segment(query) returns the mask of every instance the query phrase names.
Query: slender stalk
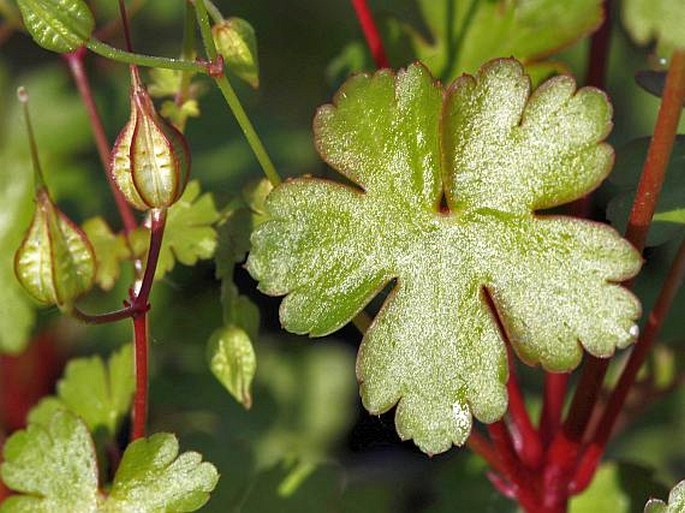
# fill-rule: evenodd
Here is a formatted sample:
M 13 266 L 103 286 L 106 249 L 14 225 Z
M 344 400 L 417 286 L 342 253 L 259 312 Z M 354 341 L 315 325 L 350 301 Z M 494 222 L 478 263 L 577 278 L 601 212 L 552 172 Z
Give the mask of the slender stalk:
M 93 98 L 89 81 L 84 66 L 85 50 L 81 48 L 73 52 L 63 54 L 87 112 L 101 163 L 108 183 L 123 224 L 124 232 L 128 234 L 138 226 L 131 208 L 116 184 L 110 172 L 110 146 L 96 105 Z
M 648 318 L 644 333 L 637 342 L 620 377 L 618 384 L 612 392 L 592 439 L 584 453 L 575 477 L 571 484 L 571 493 L 580 493 L 590 482 L 598 465 L 629 392 L 634 383 L 638 374 L 659 334 L 664 321 L 683 282 L 685 275 L 685 240 L 680 247 L 663 285 L 654 307 Z
M 210 74 L 219 88 L 248 142 L 264 173 L 274 187 L 282 181 L 258 135 L 224 72 L 222 64 L 220 72 Z M 217 51 L 212 35 L 207 11 L 203 0 L 195 3 L 197 19 L 207 56 L 210 61 L 222 63 L 222 60 Z
M 500 456 L 495 449 L 486 438 L 474 429 L 473 428 L 465 444 L 472 450 L 472 451 L 482 457 L 492 469 L 502 475 L 506 475 L 506 471 L 500 459 Z
M 79 320 L 88 324 L 105 324 L 129 318 L 134 317 L 135 311 L 132 306 L 128 306 L 122 309 L 101 314 L 89 314 L 82 311 L 75 306 L 65 313 Z
M 609 54 L 611 33 L 611 8 L 612 0 L 604 0 L 604 18 L 602 23 L 596 32 L 592 35 L 588 55 L 588 65 L 586 77 L 586 85 L 604 89 L 606 72 Z M 569 209 L 574 216 L 585 218 L 590 217 L 592 208 L 592 192 L 570 204 Z
M 389 62 L 385 51 L 380 34 L 366 0 L 352 0 L 352 4 L 356 15 L 365 37 L 368 46 L 371 52 L 373 58 L 378 68 L 389 68 Z
M 184 31 L 181 55 L 183 60 L 193 60 L 195 57 L 195 11 L 192 3 L 186 1 L 186 6 L 184 22 Z M 193 72 L 185 71 L 181 75 L 181 83 L 178 91 L 175 97 L 175 101 L 176 105 L 181 106 L 185 102 L 189 95 L 189 91 Z M 184 127 L 178 127 L 181 132 Z
M 654 134 L 651 140 L 646 160 L 638 186 L 636 198 L 631 211 L 626 236 L 639 250 L 643 249 L 646 240 L 648 229 L 655 211 L 657 202 L 664 179 L 666 170 L 675 138 L 685 96 L 685 48 L 674 51 L 667 76 Z
M 152 67 L 184 71 L 190 71 L 207 74 L 208 70 L 207 64 L 201 62 L 155 56 L 151 56 L 128 52 L 111 46 L 92 37 L 86 44 L 87 48 L 97 54 L 114 61 L 147 67 Z
M 147 315 L 143 314 L 134 318 L 135 372 L 135 381 L 136 385 L 132 413 L 132 421 L 131 442 L 145 436 L 146 431 L 148 408 L 148 356 Z
M 522 391 L 519 386 L 516 374 L 513 351 L 508 346 L 509 378 L 507 382 L 507 388 L 509 401 L 508 410 L 511 421 L 510 429 L 512 436 L 516 452 L 525 466 L 532 469 L 538 468 L 542 464 L 543 458 L 543 449 L 540 437 L 538 432 L 533 425 L 527 411 Z
M 210 0 L 204 0 L 204 4 L 207 11 L 209 15 L 215 23 L 219 23 L 224 21 L 223 15 L 213 2 Z
M 568 382 L 569 377 L 569 373 L 559 373 L 545 372 L 543 407 L 540 420 L 540 435 L 544 446 L 547 446 L 560 427 Z
M 17 89 L 17 97 L 22 105 L 23 114 L 30 147 L 30 151 L 34 174 L 34 187 L 36 192 L 43 190 L 47 190 L 37 148 L 37 146 L 28 108 L 29 97 L 25 88 L 22 86 Z
M 152 209 L 151 214 L 151 225 L 150 246 L 144 276 L 139 289 L 132 299 L 132 307 L 136 310 L 133 317 L 134 329 L 135 363 L 136 387 L 133 408 L 133 421 L 131 439 L 135 440 L 145 436 L 147 420 L 148 402 L 148 351 L 149 347 L 147 325 L 147 315 L 149 296 L 157 266 L 159 255 L 161 249 L 166 221 L 166 209 Z

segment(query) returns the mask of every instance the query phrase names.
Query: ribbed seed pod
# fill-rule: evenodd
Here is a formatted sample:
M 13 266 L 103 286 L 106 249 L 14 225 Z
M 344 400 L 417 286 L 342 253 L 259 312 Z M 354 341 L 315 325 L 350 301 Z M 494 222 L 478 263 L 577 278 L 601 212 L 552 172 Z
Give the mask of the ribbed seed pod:
M 120 133 L 114 145 L 110 167 L 113 178 L 130 204 L 140 210 L 170 206 L 180 198 L 188 181 L 190 169 L 190 153 L 184 136 L 175 128 L 158 115 L 150 97 L 134 73 L 133 85 L 130 96 L 131 102 L 131 115 L 129 121 Z
M 37 207 L 31 224 L 15 256 L 14 266 L 17 279 L 30 295 L 41 303 L 58 305 L 62 308 L 67 308 L 80 296 L 91 289 L 95 278 L 96 264 L 94 251 L 90 242 L 82 230 L 57 208 L 44 188 L 39 188 L 36 194 Z

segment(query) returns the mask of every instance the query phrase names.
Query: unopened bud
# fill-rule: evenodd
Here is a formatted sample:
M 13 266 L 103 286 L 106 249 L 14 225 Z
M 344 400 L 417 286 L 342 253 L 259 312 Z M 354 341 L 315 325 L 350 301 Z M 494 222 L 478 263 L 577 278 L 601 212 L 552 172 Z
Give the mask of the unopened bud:
M 117 138 L 112 153 L 111 169 L 112 177 L 130 204 L 140 210 L 169 207 L 180 198 L 188 181 L 190 169 L 190 153 L 184 136 L 157 113 L 150 97 L 135 74 L 131 94 L 131 114 L 130 119 Z
M 256 89 L 259 85 L 259 69 L 257 51 L 257 42 L 255 32 L 250 23 L 241 18 L 231 17 L 217 24 L 212 27 L 213 38 L 218 51 L 222 56 L 227 67 L 240 78 Z

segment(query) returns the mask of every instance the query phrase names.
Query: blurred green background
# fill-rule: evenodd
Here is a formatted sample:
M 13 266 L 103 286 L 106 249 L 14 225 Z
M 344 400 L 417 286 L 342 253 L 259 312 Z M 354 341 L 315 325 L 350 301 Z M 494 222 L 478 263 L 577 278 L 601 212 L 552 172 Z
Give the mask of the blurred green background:
M 209 372 L 205 356 L 206 340 L 221 323 L 219 287 L 211 260 L 190 268 L 179 265 L 155 287 L 150 325 L 152 342 L 151 431 L 175 431 L 184 449 L 196 449 L 219 468 L 222 478 L 204 512 L 441 512 L 453 511 L 514 512 L 514 505 L 498 495 L 486 480 L 484 464 L 466 450 L 456 449 L 429 459 L 409 443 L 398 442 L 391 413 L 372 418 L 361 408 L 356 389 L 354 359 L 360 336 L 352 326 L 320 341 L 291 336 L 278 329 L 278 301 L 260 295 L 241 265 L 236 268 L 236 283 L 262 310 L 261 334 L 255 344 L 258 362 L 253 408 L 247 412 L 231 398 Z M 38 48 L 25 34 L 3 32 L 0 60 L 0 329 L 8 334 L 4 344 L 17 347 L 24 341 L 11 338 L 34 323 L 31 314 L 15 305 L 25 301 L 12 276 L 11 259 L 29 219 L 31 176 L 28 148 L 14 92 L 19 83 L 27 86 L 32 98 L 31 108 L 47 182 L 63 209 L 78 221 L 102 214 L 114 228 L 120 227 L 91 138 L 88 122 L 61 57 Z M 372 67 L 349 1 L 292 0 L 236 0 L 215 2 L 225 16 L 240 16 L 250 21 L 257 32 L 262 85 L 257 92 L 234 79 L 235 87 L 282 176 L 329 173 L 316 155 L 311 139 L 311 121 L 316 107 L 329 101 L 347 70 Z M 604 467 L 588 495 L 573 503 L 572 513 L 597 511 L 640 512 L 649 494 L 661 495 L 685 474 L 685 394 L 680 390 L 653 401 L 610 448 L 609 457 L 614 462 Z M 259 167 L 218 92 L 208 84 L 200 102 L 202 117 L 188 121 L 187 133 L 193 156 L 193 178 L 214 195 L 219 210 L 248 182 L 261 177 Z M 637 87 L 632 75 L 653 63 L 647 50 L 634 47 L 615 17 L 607 89 L 615 108 L 615 127 L 610 140 L 617 148 L 652 131 L 659 100 Z M 141 53 L 175 56 L 180 50 L 184 1 L 144 0 L 132 21 L 134 46 Z M 132 338 L 128 324 L 85 328 L 60 317 L 56 309 L 38 310 L 31 333 L 53 332 L 64 356 L 109 352 Z M 86 62 L 108 136 L 112 141 L 128 118 L 128 68 L 91 56 Z M 649 264 L 637 287 L 648 308 L 658 289 L 681 234 L 673 240 L 649 250 Z M 663 334 L 662 353 L 669 386 L 676 379 L 684 335 L 680 319 L 685 299 L 681 293 Z M 379 14 L 391 12 L 421 28 L 413 0 L 377 0 L 370 3 Z M 86 305 L 90 310 L 116 308 L 125 295 L 129 276 L 125 276 L 111 293 L 92 293 Z M 584 39 L 559 55 L 583 82 L 588 41 Z M 532 411 L 539 411 L 541 372 L 521 367 Z M 92 3 L 100 26 L 118 16 L 115 0 L 97 0 Z M 598 218 L 618 187 L 609 183 L 596 195 Z

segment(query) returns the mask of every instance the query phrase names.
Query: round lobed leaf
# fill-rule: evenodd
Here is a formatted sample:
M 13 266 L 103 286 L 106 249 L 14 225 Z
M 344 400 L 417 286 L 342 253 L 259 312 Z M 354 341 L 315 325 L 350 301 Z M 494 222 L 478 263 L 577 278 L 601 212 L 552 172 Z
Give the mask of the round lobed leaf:
M 474 416 L 485 423 L 500 419 L 506 409 L 507 355 L 496 317 L 500 317 L 508 339 L 522 360 L 555 371 L 571 371 L 580 361 L 583 347 L 597 357 L 607 357 L 634 339 L 640 306 L 635 296 L 617 284 L 637 274 L 641 264 L 640 255 L 609 226 L 565 217 L 536 215 L 534 210 L 562 204 L 586 194 L 606 177 L 614 157 L 611 148 L 602 142 L 611 128 L 611 108 L 604 93 L 590 87 L 577 90 L 570 76 L 551 79 L 530 95 L 530 82 L 520 63 L 510 58 L 488 62 L 475 76 L 462 76 L 445 92 L 422 65 L 413 65 L 395 75 L 386 70 L 349 79 L 331 104 L 320 108 L 313 122 L 317 147 L 326 162 L 362 189 L 308 177 L 287 181 L 266 197 L 268 220 L 254 232 L 247 267 L 267 295 L 287 295 L 280 308 L 281 324 L 290 331 L 320 336 L 336 330 L 355 316 L 381 290 L 393 282 L 393 289 L 362 341 L 356 365 L 363 403 L 375 415 L 397 404 L 396 423 L 401 438 L 412 439 L 426 453 L 438 453 L 466 442 Z M 448 211 L 441 209 L 443 195 Z

